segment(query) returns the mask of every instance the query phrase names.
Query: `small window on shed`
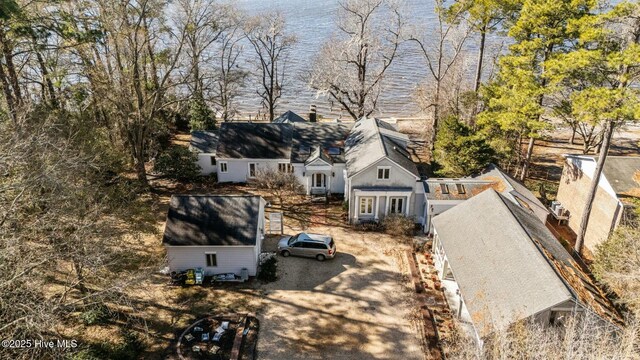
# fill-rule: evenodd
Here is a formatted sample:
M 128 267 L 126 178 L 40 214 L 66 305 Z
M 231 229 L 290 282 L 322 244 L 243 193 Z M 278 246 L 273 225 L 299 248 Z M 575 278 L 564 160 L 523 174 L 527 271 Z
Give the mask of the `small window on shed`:
M 206 258 L 206 261 L 207 267 L 216 267 L 217 265 L 217 254 L 215 253 L 207 253 L 205 254 Z
M 465 194 L 466 192 L 466 190 L 463 184 L 456 184 L 456 186 L 458 194 Z
M 216 164 L 216 160 L 215 156 L 211 156 L 210 159 L 211 166 L 215 166 Z
M 440 184 L 441 192 L 443 194 L 449 194 L 449 189 L 447 184 Z

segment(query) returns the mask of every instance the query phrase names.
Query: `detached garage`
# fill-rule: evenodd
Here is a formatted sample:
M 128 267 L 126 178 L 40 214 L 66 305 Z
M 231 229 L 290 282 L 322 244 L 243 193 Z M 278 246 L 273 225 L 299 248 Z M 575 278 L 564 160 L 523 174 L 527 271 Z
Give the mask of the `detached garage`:
M 241 274 L 243 268 L 248 269 L 249 276 L 255 276 L 257 272 L 258 260 L 264 236 L 264 214 L 265 200 L 259 196 L 244 196 L 174 195 L 171 199 L 163 240 L 165 246 L 171 271 L 182 271 L 194 268 L 202 268 L 206 275 L 225 273 Z

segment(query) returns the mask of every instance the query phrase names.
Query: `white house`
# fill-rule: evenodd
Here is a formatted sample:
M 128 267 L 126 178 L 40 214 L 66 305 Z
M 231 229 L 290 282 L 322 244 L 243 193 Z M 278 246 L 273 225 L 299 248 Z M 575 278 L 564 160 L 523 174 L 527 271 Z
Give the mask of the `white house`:
M 216 155 L 217 151 L 218 135 L 217 131 L 194 131 L 191 133 L 190 148 L 191 150 L 197 153 L 198 158 L 197 163 L 201 170 L 201 174 L 208 175 L 217 172 L 217 162 Z
M 350 131 L 351 124 L 337 123 L 316 123 L 306 122 L 264 123 L 233 122 L 220 124 L 219 137 L 216 149 L 217 173 L 219 182 L 246 182 L 255 176 L 259 170 L 266 169 L 293 172 L 305 187 L 307 194 L 344 193 L 344 181 L 342 175 L 345 167 L 344 142 Z
M 434 233 L 433 250 L 436 268 L 452 312 L 460 319 L 464 328 L 481 345 L 483 340 L 494 331 L 503 329 L 521 320 L 532 318 L 542 324 L 560 324 L 568 315 L 588 311 L 613 324 L 621 324 L 621 316 L 604 294 L 581 269 L 569 254 L 535 215 L 493 189 L 487 189 L 481 193 L 433 218 Z
M 202 195 L 172 195 L 163 239 L 171 271 L 182 271 L 193 268 L 203 268 L 206 275 L 225 273 L 234 273 L 240 275 L 243 268 L 247 269 L 250 277 L 256 275 L 265 229 L 265 200 L 259 196 L 231 195 L 216 196 Z
M 372 118 L 363 118 L 355 123 L 345 143 L 346 153 L 346 167 L 344 173 L 345 190 L 346 198 L 349 204 L 349 217 L 350 222 L 377 221 L 382 219 L 389 214 L 399 214 L 414 218 L 416 223 L 421 223 L 425 220 L 420 216 L 424 205 L 423 186 L 416 166 L 407 150 L 408 136 L 397 131 L 394 126 L 381 120 Z

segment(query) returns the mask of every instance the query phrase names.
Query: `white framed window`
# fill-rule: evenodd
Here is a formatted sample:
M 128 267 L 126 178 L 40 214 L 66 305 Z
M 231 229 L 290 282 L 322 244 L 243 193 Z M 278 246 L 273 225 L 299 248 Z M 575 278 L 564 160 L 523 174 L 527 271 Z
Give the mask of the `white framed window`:
M 209 267 L 217 267 L 217 254 L 215 253 L 205 253 L 206 261 L 206 266 Z
M 293 166 L 289 163 L 278 163 L 278 170 L 281 172 L 288 173 L 292 173 L 293 171 Z
M 219 162 L 219 166 L 221 174 L 222 173 L 227 173 L 228 171 L 228 167 L 227 162 Z
M 394 214 L 402 214 L 404 209 L 405 203 L 405 198 L 403 197 L 391 197 L 390 200 L 389 209 L 389 213 Z
M 249 163 L 248 166 L 248 177 L 250 178 L 254 178 L 256 177 L 257 165 L 259 164 L 255 163 Z
M 215 156 L 210 156 L 210 164 L 211 166 L 215 166 L 216 164 L 216 160 Z
M 359 210 L 359 214 L 362 215 L 373 215 L 373 204 L 374 198 L 372 197 L 363 197 L 361 198 L 360 199 Z
M 377 179 L 380 180 L 388 180 L 390 177 L 390 167 L 378 167 L 377 170 Z

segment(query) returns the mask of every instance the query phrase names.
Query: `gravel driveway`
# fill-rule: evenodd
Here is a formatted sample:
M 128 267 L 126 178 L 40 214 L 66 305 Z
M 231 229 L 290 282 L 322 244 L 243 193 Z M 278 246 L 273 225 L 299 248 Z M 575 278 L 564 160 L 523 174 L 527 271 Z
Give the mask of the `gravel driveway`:
M 400 244 L 388 235 L 358 232 L 346 227 L 328 227 L 318 226 L 305 231 L 315 233 L 327 233 L 333 235 L 337 248 L 337 254 L 334 259 L 321 262 L 311 259 L 279 256 L 278 270 L 279 280 L 264 286 L 264 309 L 258 314 L 261 324 L 258 346 L 258 356 L 264 359 L 424 359 L 417 309 L 407 282 L 407 264 L 402 251 L 407 245 Z M 267 239 L 263 251 L 275 251 L 277 239 Z

